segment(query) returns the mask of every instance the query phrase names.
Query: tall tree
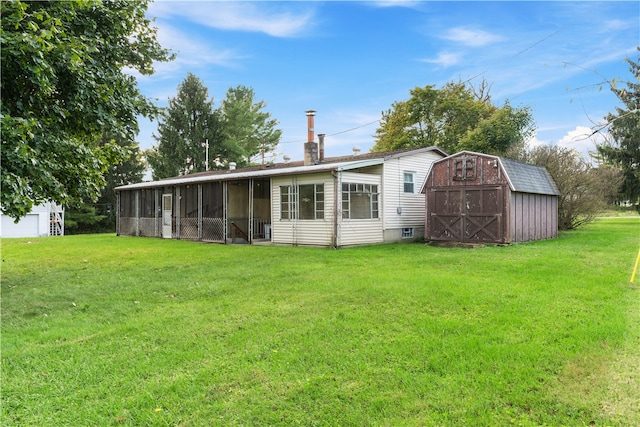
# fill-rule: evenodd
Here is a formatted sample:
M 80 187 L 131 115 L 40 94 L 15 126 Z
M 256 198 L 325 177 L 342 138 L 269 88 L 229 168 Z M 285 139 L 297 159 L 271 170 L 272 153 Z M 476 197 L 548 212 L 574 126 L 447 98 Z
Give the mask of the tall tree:
M 154 116 L 158 112 L 152 101 L 141 94 L 136 85 L 136 78 L 126 68 L 147 75 L 153 73 L 153 61 L 169 61 L 174 57 L 156 41 L 156 30 L 146 16 L 148 0 L 132 2 L 127 0 L 101 1 L 29 2 L 15 0 L 1 2 L 0 57 L 1 66 L 0 105 L 2 148 L 0 155 L 1 208 L 6 214 L 17 219 L 27 214 L 33 206 L 51 199 L 62 205 L 96 199 L 105 183 L 104 172 L 124 156 L 117 144 L 97 144 L 98 137 L 104 130 L 131 140 L 138 131 L 137 116 Z
M 410 91 L 411 97 L 406 101 L 393 102 L 391 109 L 382 113 L 381 125 L 377 130 L 374 151 L 385 151 L 403 148 L 415 148 L 436 145 L 449 152 L 464 150 L 471 150 L 494 154 L 502 155 L 517 146 L 522 146 L 534 130 L 532 117 L 528 108 L 514 108 L 507 101 L 502 108 L 490 104 L 489 88 L 484 81 L 479 90 L 464 83 L 448 83 L 439 89 L 431 84 L 423 88 L 417 87 Z
M 611 89 L 625 107 L 616 107 L 616 112 L 608 114 L 605 119 L 609 127 L 609 134 L 611 138 L 605 142 L 596 146 L 597 155 L 603 162 L 620 168 L 625 176 L 620 192 L 621 198 L 640 205 L 640 75 L 640 57 L 635 60 L 627 59 L 631 73 L 636 82 L 628 81 L 625 88 L 612 83 Z
M 240 164 L 249 164 L 254 155 L 274 150 L 280 140 L 282 131 L 275 128 L 279 122 L 271 117 L 270 113 L 263 111 L 267 104 L 263 101 L 254 102 L 254 89 L 240 85 L 228 90 L 220 108 L 221 115 L 223 122 L 223 136 L 227 147 L 238 147 L 240 157 L 233 159 Z
M 209 145 L 209 166 L 216 166 L 216 160 L 226 159 L 227 154 L 220 135 L 220 121 L 218 115 L 214 109 L 214 100 L 209 98 L 208 90 L 204 85 L 203 81 L 189 72 L 184 81 L 179 85 L 176 97 L 169 100 L 169 104 L 167 108 L 159 119 L 158 134 L 153 136 L 159 144 L 147 152 L 147 159 L 153 171 L 153 178 L 157 179 L 203 171 L 207 169 L 206 161 L 207 141 Z
M 122 185 L 141 182 L 146 169 L 138 143 L 105 133 L 100 138 L 97 145 L 117 144 L 123 153 L 124 157 L 118 164 L 112 165 L 103 173 L 106 182 L 96 203 L 86 203 L 68 205 L 65 211 L 65 234 L 107 232 L 114 232 L 116 223 L 116 195 L 113 188 Z

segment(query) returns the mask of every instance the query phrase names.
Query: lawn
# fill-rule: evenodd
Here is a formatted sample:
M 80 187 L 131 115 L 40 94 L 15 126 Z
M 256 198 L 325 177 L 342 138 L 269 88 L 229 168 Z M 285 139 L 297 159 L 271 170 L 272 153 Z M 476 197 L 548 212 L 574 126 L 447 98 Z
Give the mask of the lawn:
M 227 246 L 169 240 L 98 235 L 34 239 L 2 239 L 1 424 L 9 426 L 254 426 L 258 425 L 309 426 L 401 426 L 516 425 L 619 426 L 640 425 L 640 287 L 629 283 L 640 240 L 640 220 L 634 217 L 600 220 L 579 231 L 562 233 L 558 239 L 508 246 L 470 249 L 429 247 L 420 244 L 382 245 L 335 250 L 319 248 L 263 246 Z

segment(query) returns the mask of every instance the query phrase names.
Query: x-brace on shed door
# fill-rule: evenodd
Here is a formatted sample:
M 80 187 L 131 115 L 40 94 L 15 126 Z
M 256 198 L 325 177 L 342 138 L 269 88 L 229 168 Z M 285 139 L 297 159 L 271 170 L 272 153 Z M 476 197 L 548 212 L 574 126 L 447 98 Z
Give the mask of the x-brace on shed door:
M 505 236 L 503 218 L 504 201 L 503 188 L 499 186 L 491 187 L 469 187 L 465 186 L 442 189 L 433 189 L 429 194 L 430 218 L 429 239 L 439 241 L 502 243 Z

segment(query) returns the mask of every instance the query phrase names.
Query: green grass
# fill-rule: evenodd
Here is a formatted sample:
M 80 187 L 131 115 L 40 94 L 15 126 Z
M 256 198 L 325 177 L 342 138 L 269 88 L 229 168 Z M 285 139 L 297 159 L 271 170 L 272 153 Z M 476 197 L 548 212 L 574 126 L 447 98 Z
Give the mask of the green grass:
M 102 235 L 2 240 L 2 331 L 1 424 L 18 426 L 249 425 L 321 426 L 596 425 L 619 426 L 640 425 L 640 289 L 628 283 L 640 242 L 640 220 L 633 218 L 603 219 L 581 230 L 562 234 L 558 239 L 510 246 L 472 249 L 429 247 L 417 244 L 372 246 L 337 250 L 315 248 L 211 245 L 180 241 Z

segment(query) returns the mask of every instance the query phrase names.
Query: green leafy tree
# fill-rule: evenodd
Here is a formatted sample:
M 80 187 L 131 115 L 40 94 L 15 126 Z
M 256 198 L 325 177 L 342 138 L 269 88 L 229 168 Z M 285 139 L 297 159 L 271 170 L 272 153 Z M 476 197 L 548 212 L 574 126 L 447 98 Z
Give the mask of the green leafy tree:
M 1 99 L 0 112 L 2 140 L 0 175 L 2 190 L 0 198 L 2 210 L 16 220 L 27 214 L 34 205 L 50 200 L 66 205 L 96 200 L 105 182 L 104 174 L 109 167 L 122 159 L 124 154 L 117 144 L 97 144 L 98 136 L 105 131 L 132 140 L 138 130 L 137 116 L 151 117 L 158 111 L 153 103 L 138 91 L 135 77 L 124 70 L 129 69 L 147 75 L 153 73 L 153 61 L 170 61 L 173 56 L 156 41 L 156 30 L 146 16 L 148 1 L 130 1 L 126 0 L 104 1 L 27 2 L 14 0 L 1 2 L 0 54 L 1 70 Z
M 507 102 L 500 108 L 490 104 L 490 97 L 484 81 L 479 91 L 464 83 L 449 83 L 439 89 L 432 85 L 423 88 L 417 87 L 410 91 L 411 97 L 406 101 L 393 102 L 391 109 L 382 113 L 381 126 L 377 129 L 375 146 L 372 151 L 386 151 L 404 148 L 416 148 L 436 145 L 449 152 L 456 152 L 462 150 L 470 150 L 493 154 L 503 155 L 516 147 L 522 147 L 534 130 L 532 117 L 528 108 L 514 108 Z
M 615 82 L 611 82 L 611 89 L 625 107 L 616 107 L 616 112 L 608 114 L 605 119 L 608 126 L 610 138 L 605 142 L 596 146 L 597 156 L 603 163 L 620 168 L 625 177 L 620 190 L 620 198 L 638 204 L 640 203 L 640 85 L 638 81 L 640 74 L 640 60 L 627 59 L 632 75 L 636 78 L 635 82 L 630 81 L 626 83 L 626 88 L 618 86 Z
M 252 157 L 260 153 L 272 151 L 280 141 L 282 131 L 277 129 L 278 121 L 271 118 L 271 114 L 262 110 L 267 106 L 264 101 L 254 102 L 255 93 L 253 89 L 240 85 L 228 90 L 220 108 L 222 120 L 223 136 L 226 146 L 239 148 L 236 154 L 240 156 L 233 159 L 239 164 L 243 165 L 250 164 Z
M 122 185 L 141 182 L 146 168 L 138 143 L 115 136 L 103 134 L 97 145 L 117 144 L 124 154 L 123 159 L 117 164 L 111 165 L 104 174 L 106 183 L 96 203 L 86 203 L 71 205 L 65 210 L 65 234 L 114 232 L 116 223 L 116 195 L 113 188 Z
M 222 126 L 219 113 L 214 108 L 214 100 L 209 98 L 208 91 L 202 80 L 189 72 L 184 81 L 179 85 L 176 97 L 169 100 L 169 104 L 159 119 L 158 134 L 153 136 L 159 144 L 146 153 L 147 159 L 153 171 L 153 179 L 158 179 L 203 171 L 207 170 L 206 159 L 206 144 L 209 143 L 209 166 L 212 170 L 222 165 L 228 158 L 231 153 L 238 152 L 238 148 L 226 146 L 222 136 Z

